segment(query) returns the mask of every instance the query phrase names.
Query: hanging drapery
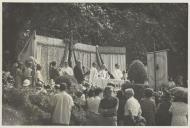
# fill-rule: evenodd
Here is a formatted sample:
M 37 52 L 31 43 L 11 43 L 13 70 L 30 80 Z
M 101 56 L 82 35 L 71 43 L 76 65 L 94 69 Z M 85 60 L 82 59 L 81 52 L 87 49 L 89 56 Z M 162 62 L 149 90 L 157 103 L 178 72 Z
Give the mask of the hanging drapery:
M 29 59 L 30 56 L 33 56 L 34 58 L 36 51 L 35 53 L 36 47 L 35 49 L 35 45 L 34 41 L 35 43 L 35 38 L 36 34 L 37 33 L 33 32 L 30 37 L 27 41 L 24 47 L 19 54 L 17 58 L 19 59 L 17 60 L 23 61 L 24 63 L 24 61 Z
M 115 64 L 119 64 L 120 65 L 120 69 L 123 71 L 124 70 L 126 70 L 126 49 L 121 47 L 99 47 L 99 51 L 105 64 L 111 73 L 113 72 L 115 65 Z
M 76 42 L 74 46 L 69 46 L 69 41 L 67 40 L 63 40 L 55 38 L 52 38 L 35 34 L 34 38 L 32 38 L 34 43 L 28 43 L 28 47 L 26 44 L 25 48 L 26 46 L 28 50 L 24 50 L 26 51 L 32 54 L 27 54 L 21 55 L 19 56 L 29 55 L 28 56 L 24 58 L 28 58 L 29 56 L 33 55 L 39 64 L 41 64 L 42 68 L 42 74 L 46 82 L 49 78 L 49 63 L 53 61 L 56 61 L 58 67 L 63 64 L 63 62 L 69 58 L 72 64 L 72 69 L 75 65 L 77 60 L 81 61 L 82 66 L 84 66 L 86 70 L 86 71 L 90 70 L 92 63 L 95 62 L 99 61 L 101 66 L 103 62 L 111 73 L 113 69 L 115 64 L 118 63 L 123 71 L 126 68 L 125 65 L 126 64 L 125 59 L 126 61 L 125 55 L 126 51 L 122 50 L 124 49 L 120 47 L 103 47 L 99 46 L 98 49 L 99 59 L 97 59 L 97 50 L 96 46 L 89 45 L 85 44 L 77 43 Z M 70 50 L 71 48 L 70 53 L 69 52 L 69 48 Z M 24 53 L 23 49 L 22 53 Z
M 53 61 L 56 61 L 58 67 L 63 57 L 63 54 L 65 50 L 65 43 L 63 43 L 63 40 L 59 39 L 52 38 L 38 35 L 36 35 L 36 39 L 35 40 L 37 46 L 36 50 L 37 48 L 36 54 L 37 52 L 36 58 L 37 62 L 42 66 L 42 70 L 41 71 L 44 81 L 48 81 L 49 77 L 49 63 Z
M 66 60 L 68 62 L 69 55 L 70 43 L 67 41 L 65 44 L 65 50 L 62 56 L 63 56 L 60 64 L 60 66 L 61 68 Z
M 104 63 L 102 58 L 99 52 L 98 47 L 97 45 L 96 48 L 96 55 L 97 63 L 100 69 L 101 67 Z
M 147 61 L 148 65 L 147 69 L 149 81 L 149 85 L 150 85 L 154 88 L 155 88 L 155 84 L 159 90 L 160 89 L 162 85 L 167 84 L 168 82 L 168 75 L 167 58 L 167 50 L 163 50 L 161 51 L 155 51 L 155 56 L 154 58 L 154 53 L 153 52 L 147 53 Z M 155 58 L 155 61 L 154 62 L 154 60 Z M 157 63 L 153 63 L 155 62 L 156 62 Z M 156 78 L 155 76 L 156 74 Z

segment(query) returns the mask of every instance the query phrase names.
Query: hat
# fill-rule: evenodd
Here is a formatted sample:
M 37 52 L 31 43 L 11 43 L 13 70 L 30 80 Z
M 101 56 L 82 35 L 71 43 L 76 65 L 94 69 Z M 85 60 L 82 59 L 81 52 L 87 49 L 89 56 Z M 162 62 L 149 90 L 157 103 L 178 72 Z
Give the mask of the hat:
M 147 97 L 151 97 L 152 96 L 154 92 L 153 89 L 149 88 L 146 88 L 144 92 L 144 95 Z
M 23 81 L 23 86 L 25 86 L 25 87 L 30 85 L 31 84 L 30 80 L 26 79 Z
M 187 98 L 188 96 L 187 97 L 188 93 L 188 89 L 183 87 L 175 87 L 170 90 L 170 91 L 173 96 L 177 98 Z
M 131 88 L 132 87 L 130 81 L 124 81 L 126 82 L 122 84 L 121 87 L 123 90 L 128 89 L 126 88 Z

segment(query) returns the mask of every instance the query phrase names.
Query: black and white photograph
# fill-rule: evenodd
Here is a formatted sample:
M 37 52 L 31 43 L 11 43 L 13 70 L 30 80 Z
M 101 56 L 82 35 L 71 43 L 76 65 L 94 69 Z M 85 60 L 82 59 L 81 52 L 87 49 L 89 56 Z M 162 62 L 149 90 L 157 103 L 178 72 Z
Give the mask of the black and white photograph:
M 189 117 L 188 112 L 188 7 L 188 2 L 184 3 L 141 3 L 99 2 L 45 2 L 5 2 L 1 2 L 2 10 L 2 55 L 2 77 L 1 108 L 2 126 L 188 126 Z

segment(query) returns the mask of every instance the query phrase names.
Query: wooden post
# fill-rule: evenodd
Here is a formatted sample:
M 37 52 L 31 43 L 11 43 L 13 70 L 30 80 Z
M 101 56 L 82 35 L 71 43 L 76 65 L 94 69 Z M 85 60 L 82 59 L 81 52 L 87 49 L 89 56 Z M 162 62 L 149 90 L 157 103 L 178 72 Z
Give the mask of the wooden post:
M 157 66 L 156 62 L 157 64 L 156 59 L 156 48 L 155 44 L 156 46 L 155 42 L 155 38 L 154 41 L 154 73 L 155 87 L 155 91 L 157 91 L 157 86 L 156 73 L 156 64 Z

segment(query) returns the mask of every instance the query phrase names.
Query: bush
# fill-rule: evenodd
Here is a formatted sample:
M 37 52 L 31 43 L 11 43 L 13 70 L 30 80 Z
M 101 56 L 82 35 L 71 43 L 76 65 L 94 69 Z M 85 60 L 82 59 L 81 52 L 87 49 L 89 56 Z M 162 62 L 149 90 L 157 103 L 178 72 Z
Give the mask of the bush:
M 24 105 L 25 101 L 25 98 L 23 93 L 19 90 L 15 88 L 11 88 L 9 89 L 3 90 L 3 100 L 2 98 L 3 102 L 3 103 L 8 104 L 16 108 L 20 108 Z
M 145 80 L 149 79 L 148 78 L 144 65 L 140 60 L 134 60 L 131 64 L 129 68 L 128 74 L 128 78 L 130 81 L 134 81 L 136 83 L 140 84 L 144 84 Z

